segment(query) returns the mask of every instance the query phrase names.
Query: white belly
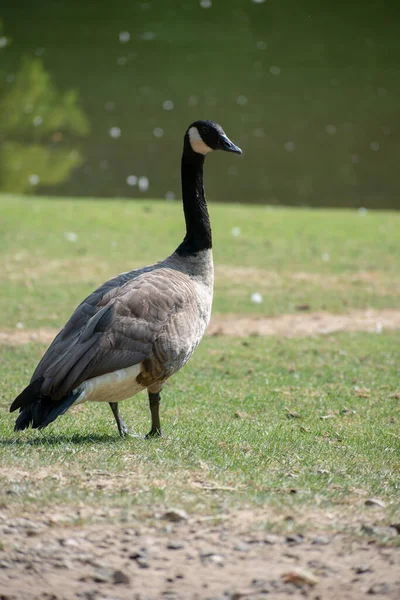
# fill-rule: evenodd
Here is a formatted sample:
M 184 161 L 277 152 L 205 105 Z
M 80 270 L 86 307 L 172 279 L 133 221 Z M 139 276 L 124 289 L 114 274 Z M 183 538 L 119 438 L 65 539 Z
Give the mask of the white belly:
M 136 378 L 141 370 L 141 363 L 127 368 L 122 369 L 106 374 L 87 380 L 81 384 L 73 391 L 80 394 L 74 404 L 78 404 L 89 401 L 102 402 L 117 402 L 133 396 L 146 387 L 137 383 Z

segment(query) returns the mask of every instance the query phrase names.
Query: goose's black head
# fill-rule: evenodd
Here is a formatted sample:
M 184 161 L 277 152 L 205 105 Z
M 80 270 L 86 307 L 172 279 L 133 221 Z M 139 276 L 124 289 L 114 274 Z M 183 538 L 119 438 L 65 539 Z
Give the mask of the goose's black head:
M 222 150 L 242 154 L 242 150 L 232 142 L 229 140 L 221 126 L 214 122 L 209 120 L 198 120 L 191 124 L 188 129 L 185 136 L 185 146 L 190 146 L 191 150 L 197 154 L 205 155 L 214 150 Z

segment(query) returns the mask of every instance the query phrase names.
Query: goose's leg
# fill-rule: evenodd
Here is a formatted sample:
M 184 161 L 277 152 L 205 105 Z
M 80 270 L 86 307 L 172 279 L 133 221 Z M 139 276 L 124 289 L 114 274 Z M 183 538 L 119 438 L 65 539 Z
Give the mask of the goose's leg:
M 116 421 L 121 438 L 122 437 L 124 437 L 129 434 L 129 432 L 128 428 L 120 416 L 118 404 L 117 402 L 110 402 L 109 404 L 110 406 Z
M 150 410 L 151 412 L 151 428 L 150 432 L 146 435 L 146 439 L 154 437 L 158 437 L 162 436 L 160 421 L 159 413 L 160 397 L 160 393 L 154 393 L 148 392 Z

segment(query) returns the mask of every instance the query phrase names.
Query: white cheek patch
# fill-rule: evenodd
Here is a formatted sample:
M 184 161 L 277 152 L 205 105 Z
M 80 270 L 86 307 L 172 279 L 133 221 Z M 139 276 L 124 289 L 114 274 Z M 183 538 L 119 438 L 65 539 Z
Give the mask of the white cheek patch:
M 205 155 L 213 150 L 202 140 L 202 139 L 197 128 L 195 127 L 191 127 L 188 132 L 189 136 L 190 143 L 193 150 L 198 153 Z

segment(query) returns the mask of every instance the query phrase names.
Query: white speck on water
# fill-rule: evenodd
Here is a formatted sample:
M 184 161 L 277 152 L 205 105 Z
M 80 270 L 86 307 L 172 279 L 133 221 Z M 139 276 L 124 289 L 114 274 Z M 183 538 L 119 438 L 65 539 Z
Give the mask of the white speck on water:
M 382 97 L 387 95 L 387 90 L 385 88 L 381 87 L 380 86 L 377 90 L 377 94 Z
M 321 257 L 323 261 L 328 262 L 330 259 L 330 257 L 329 253 L 323 253 Z
M 367 208 L 363 207 L 358 208 L 358 211 L 357 211 L 360 216 L 366 216 L 368 212 Z
M 357 154 L 352 154 L 351 156 L 351 160 L 353 164 L 357 164 L 360 163 L 361 159 L 359 155 Z
M 36 174 L 31 174 L 29 177 L 29 183 L 33 186 L 34 186 L 38 185 L 40 181 L 40 177 Z
M 120 137 L 121 135 L 121 129 L 118 127 L 114 126 L 109 129 L 109 134 L 112 138 L 116 139 Z
M 255 129 L 254 130 L 254 136 L 260 138 L 265 136 L 265 133 L 263 128 L 257 128 Z
M 106 159 L 102 159 L 100 162 L 100 168 L 103 170 L 107 170 L 109 167 L 109 161 Z
M 382 323 L 380 322 L 379 321 L 376 325 L 376 332 L 377 334 L 381 334 L 383 329 Z
M 198 104 L 198 98 L 195 96 L 190 96 L 188 100 L 188 105 L 191 106 L 197 106 Z
M 156 127 L 155 129 L 154 127 L 153 133 L 154 137 L 159 138 L 163 137 L 164 134 L 164 130 L 162 128 L 158 127 Z
M 138 186 L 140 191 L 147 191 L 149 187 L 149 179 L 145 176 L 140 176 L 138 180 Z
M 120 43 L 125 43 L 129 42 L 130 38 L 131 37 L 129 32 L 127 31 L 121 31 L 119 34 L 119 39 Z
M 35 55 L 38 56 L 42 56 L 45 52 L 45 48 L 43 47 L 38 47 L 35 51 Z
M 167 201 L 171 201 L 175 200 L 176 196 L 174 192 L 172 191 L 167 191 L 165 194 L 165 198 Z
M 148 31 L 149 32 L 144 32 L 141 37 L 143 40 L 150 41 L 154 40 L 156 38 L 156 34 L 154 32 Z
M 241 235 L 241 229 L 238 227 L 233 227 L 231 231 L 231 234 L 235 237 L 237 237 Z
M 284 143 L 284 147 L 286 151 L 291 152 L 293 152 L 296 148 L 295 142 L 293 141 L 288 141 Z
M 16 328 L 20 330 L 24 328 L 24 324 L 21 322 L 17 322 L 16 324 Z
M 380 147 L 379 143 L 375 141 L 374 141 L 370 143 L 369 146 L 372 151 L 379 151 Z
M 33 112 L 33 106 L 30 104 L 26 104 L 24 108 L 24 112 L 27 114 L 29 114 Z
M 39 126 L 43 123 L 43 119 L 42 117 L 38 115 L 39 116 L 35 116 L 33 120 L 33 125 L 35 126 Z
M 280 67 L 274 65 L 272 66 L 271 66 L 269 70 L 272 75 L 279 75 L 281 71 Z
M 68 241 L 72 242 L 76 242 L 78 240 L 78 236 L 77 233 L 73 232 L 64 232 L 64 238 Z
M 259 304 L 263 302 L 263 298 L 261 294 L 258 292 L 253 292 L 251 296 L 251 301 L 255 303 Z
M 124 66 L 128 61 L 127 57 L 123 56 L 122 56 L 117 59 L 117 64 L 120 66 Z
M 0 48 L 2 48 L 6 47 L 8 42 L 8 38 L 4 36 L 0 37 Z
M 238 96 L 236 100 L 237 104 L 242 106 L 246 105 L 248 101 L 247 97 L 246 97 L 242 95 Z
M 129 175 L 126 180 L 126 183 L 130 186 L 135 186 L 137 184 L 138 178 L 134 175 Z
M 261 50 L 265 50 L 267 47 L 267 43 L 264 41 L 258 41 L 256 45 L 257 49 Z
M 391 130 L 389 126 L 385 125 L 386 126 L 382 126 L 382 131 L 384 134 L 389 135 L 391 132 Z
M 269 382 L 269 379 L 265 379 L 265 382 L 268 386 Z
M 173 110 L 174 106 L 174 105 L 173 101 L 169 100 L 165 100 L 162 106 L 164 110 L 168 111 Z
M 200 0 L 200 6 L 205 9 L 213 7 L 212 6 L 212 1 L 210 0 Z
M 327 125 L 325 129 L 327 134 L 331 135 L 335 135 L 337 131 L 337 127 L 334 125 Z
M 110 112 L 112 112 L 115 108 L 115 102 L 111 101 L 107 101 L 105 104 L 105 109 Z
M 255 4 L 261 4 L 265 2 L 265 0 L 253 0 L 251 1 Z

